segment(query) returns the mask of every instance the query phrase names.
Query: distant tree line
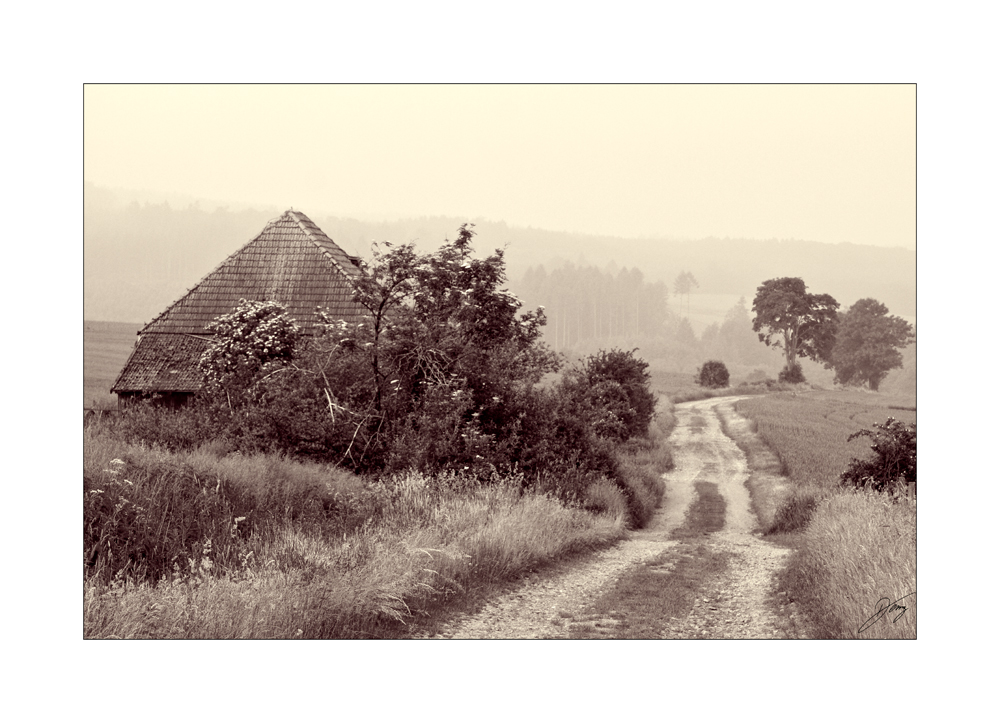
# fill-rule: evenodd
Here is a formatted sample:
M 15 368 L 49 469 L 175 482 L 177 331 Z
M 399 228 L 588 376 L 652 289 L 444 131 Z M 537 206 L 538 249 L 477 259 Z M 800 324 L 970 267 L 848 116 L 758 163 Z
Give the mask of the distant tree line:
M 838 297 L 861 298 L 872 288 L 879 288 L 879 300 L 902 313 L 915 313 L 915 254 L 910 250 L 797 241 L 733 239 L 706 239 L 678 242 L 659 239 L 629 239 L 510 227 L 501 222 L 477 221 L 477 240 L 490 249 L 508 247 L 507 264 L 513 281 L 519 282 L 525 271 L 556 257 L 589 260 L 578 264 L 603 269 L 616 260 L 641 269 L 647 283 L 662 280 L 673 290 L 679 272 L 695 276 L 700 293 L 722 294 L 734 289 L 752 289 L 762 279 L 781 271 L 804 277 Z M 286 209 L 220 209 L 211 204 L 124 202 L 125 194 L 84 183 L 84 304 L 88 319 L 147 322 L 226 257 L 255 236 L 266 223 Z M 318 209 L 303 209 L 346 252 L 363 256 L 375 238 L 401 243 L 415 241 L 424 251 L 434 248 L 464 220 L 430 217 L 378 222 L 318 214 Z M 682 290 L 671 297 L 679 300 L 688 293 Z M 670 258 L 669 269 L 660 264 L 663 258 Z
M 632 340 L 663 335 L 668 316 L 668 290 L 663 282 L 648 283 L 639 269 L 622 269 L 616 274 L 592 266 L 582 267 L 569 264 L 549 272 L 542 266 L 531 267 L 514 287 L 529 306 L 544 307 L 548 323 L 545 339 L 557 349 L 571 348 L 594 342 L 602 343 L 628 339 Z
M 543 306 L 548 322 L 543 334 L 546 342 L 558 350 L 588 353 L 602 346 L 638 347 L 645 360 L 657 359 L 679 369 L 694 369 L 708 357 L 722 359 L 731 365 L 772 366 L 775 359 L 760 344 L 753 330 L 749 311 L 743 298 L 728 311 L 723 321 L 711 324 L 698 336 L 688 319 L 672 306 L 670 292 L 665 282 L 648 282 L 639 269 L 601 270 L 595 267 L 566 264 L 550 272 L 542 266 L 531 267 L 512 288 L 530 307 Z M 682 272 L 677 281 L 678 293 L 688 294 L 698 283 L 690 272 Z

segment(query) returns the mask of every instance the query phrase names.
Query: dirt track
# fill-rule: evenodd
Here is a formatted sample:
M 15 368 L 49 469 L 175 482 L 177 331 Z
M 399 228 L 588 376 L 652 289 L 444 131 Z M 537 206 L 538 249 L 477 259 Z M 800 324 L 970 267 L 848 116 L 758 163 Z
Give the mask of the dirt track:
M 672 638 L 746 639 L 811 637 L 794 604 L 782 607 L 780 594 L 773 587 L 774 575 L 783 567 L 788 550 L 760 539 L 746 486 L 748 471 L 745 455 L 721 429 L 720 416 L 733 420 L 736 397 L 722 397 L 677 405 L 677 425 L 670 439 L 676 469 L 665 476 L 666 498 L 649 526 L 608 550 L 527 578 L 511 592 L 489 603 L 475 615 L 456 618 L 431 637 L 469 639 L 590 638 L 628 638 L 632 612 L 626 604 L 611 612 L 594 603 L 618 580 L 638 572 L 661 575 L 663 589 L 680 582 L 681 569 L 694 570 L 698 578 L 685 580 L 690 592 L 670 609 L 670 616 L 656 621 L 656 633 L 644 632 L 641 637 Z M 711 558 L 715 566 L 697 564 Z

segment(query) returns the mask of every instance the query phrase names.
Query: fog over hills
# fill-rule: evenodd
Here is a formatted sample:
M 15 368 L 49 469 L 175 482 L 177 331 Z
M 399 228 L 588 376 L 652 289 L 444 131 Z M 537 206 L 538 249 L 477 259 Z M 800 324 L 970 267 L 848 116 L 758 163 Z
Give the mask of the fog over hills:
M 372 241 L 415 242 L 424 252 L 434 249 L 447 238 L 454 238 L 461 223 L 475 223 L 477 249 L 482 256 L 496 248 L 505 248 L 510 286 L 515 292 L 527 270 L 541 265 L 550 271 L 566 265 L 592 266 L 607 272 L 638 268 L 646 282 L 663 281 L 669 289 L 680 272 L 690 271 L 699 283 L 694 294 L 744 296 L 750 302 L 759 283 L 778 276 L 802 276 L 811 292 L 832 294 L 845 308 L 862 297 L 877 297 L 895 314 L 916 319 L 916 253 L 907 249 L 789 240 L 708 239 L 630 239 L 511 227 L 500 220 L 435 217 L 378 222 L 311 214 L 310 209 L 302 208 L 332 239 L 350 253 L 369 257 Z M 275 208 L 230 210 L 202 202 L 179 209 L 168 203 L 126 202 L 128 196 L 87 183 L 85 190 L 84 244 L 85 280 L 84 316 L 89 320 L 148 322 L 229 255 L 256 236 L 266 223 L 284 210 Z

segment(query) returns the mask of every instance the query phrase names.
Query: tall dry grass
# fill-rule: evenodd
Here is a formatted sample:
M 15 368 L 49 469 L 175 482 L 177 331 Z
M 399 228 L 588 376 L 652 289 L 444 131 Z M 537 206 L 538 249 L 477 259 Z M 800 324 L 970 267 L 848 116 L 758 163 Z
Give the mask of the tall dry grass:
M 175 563 L 198 558 L 205 540 L 212 540 L 215 563 L 235 566 L 242 555 L 254 551 L 250 541 L 273 535 L 276 527 L 291 521 L 322 527 L 329 534 L 351 530 L 373 514 L 378 504 L 367 494 L 360 479 L 342 470 L 318 464 L 297 462 L 275 455 L 220 455 L 209 446 L 189 452 L 170 452 L 158 447 L 123 442 L 95 425 L 84 429 L 84 555 L 86 576 L 107 583 L 120 572 L 130 579 L 154 581 L 173 572 Z
M 875 639 L 895 638 L 915 639 L 917 615 L 916 590 L 916 498 L 896 498 L 868 491 L 840 493 L 820 502 L 804 535 L 804 542 L 784 574 L 784 581 L 793 596 L 806 601 L 815 612 L 813 617 L 822 626 L 821 637 Z M 907 609 L 893 609 L 878 617 L 878 611 L 894 603 Z
M 113 441 L 92 430 L 85 438 L 85 496 L 99 501 L 111 496 L 114 504 L 95 504 L 85 512 L 85 526 L 93 539 L 85 540 L 84 627 L 87 638 L 355 638 L 395 636 L 422 612 L 478 585 L 505 580 L 565 555 L 611 544 L 625 533 L 626 516 L 623 504 L 597 515 L 563 503 L 554 496 L 525 490 L 521 479 L 495 479 L 490 485 L 453 475 L 430 478 L 414 474 L 379 482 L 365 481 L 324 467 L 273 457 L 220 456 L 210 449 L 180 454 Z M 98 551 L 97 563 L 87 565 L 90 548 Z

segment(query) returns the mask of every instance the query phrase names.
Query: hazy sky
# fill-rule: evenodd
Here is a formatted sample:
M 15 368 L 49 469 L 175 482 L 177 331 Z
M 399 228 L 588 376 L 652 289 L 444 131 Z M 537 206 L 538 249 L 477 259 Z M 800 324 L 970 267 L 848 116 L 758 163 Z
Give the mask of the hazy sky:
M 101 186 L 177 193 L 229 202 L 293 207 L 314 215 L 385 217 L 436 215 L 503 220 L 512 225 L 623 236 L 790 238 L 916 248 L 916 91 L 913 85 L 580 85 L 172 86 L 86 85 L 84 95 L 84 178 Z

